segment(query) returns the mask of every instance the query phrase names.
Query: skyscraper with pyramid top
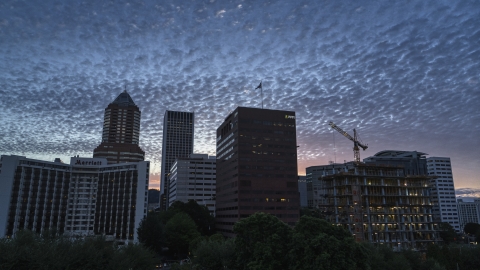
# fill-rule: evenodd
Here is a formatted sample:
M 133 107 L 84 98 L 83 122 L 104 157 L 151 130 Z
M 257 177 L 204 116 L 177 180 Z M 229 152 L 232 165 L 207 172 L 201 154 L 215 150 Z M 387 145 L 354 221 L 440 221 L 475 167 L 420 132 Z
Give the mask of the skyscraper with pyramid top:
M 94 149 L 93 158 L 106 158 L 109 164 L 144 161 L 145 152 L 139 147 L 140 125 L 141 111 L 130 96 L 125 89 L 112 103 L 110 103 L 105 110 L 102 137 L 102 143 Z

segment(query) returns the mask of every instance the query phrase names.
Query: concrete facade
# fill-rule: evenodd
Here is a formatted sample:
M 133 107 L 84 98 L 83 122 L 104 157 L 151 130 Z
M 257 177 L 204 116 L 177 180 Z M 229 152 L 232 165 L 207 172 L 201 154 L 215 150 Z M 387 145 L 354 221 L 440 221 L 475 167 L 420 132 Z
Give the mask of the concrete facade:
M 176 201 L 188 202 L 190 200 L 194 200 L 200 205 L 206 206 L 212 215 L 215 216 L 215 205 L 216 183 L 216 161 L 215 156 L 209 156 L 206 154 L 192 154 L 186 158 L 177 158 L 171 168 L 170 173 L 168 178 L 170 191 L 169 192 L 169 206 Z
M 120 242 L 136 242 L 138 237 L 136 231 L 141 220 L 146 216 L 149 167 L 149 161 L 143 161 L 135 163 L 108 164 L 107 160 L 102 158 L 88 158 L 72 157 L 70 164 L 29 159 L 21 156 L 1 156 L 0 185 L 0 237 L 12 237 L 19 229 L 27 229 L 40 233 L 51 229 L 55 229 L 62 233 L 73 236 L 106 235 Z
M 454 228 L 456 232 L 461 232 L 462 229 L 460 223 L 457 207 L 452 169 L 450 158 L 446 157 L 427 157 L 427 169 L 430 176 L 436 176 L 431 180 L 432 192 L 432 201 L 434 204 L 434 214 L 441 222 L 445 222 L 449 224 Z
M 351 232 L 357 241 L 368 241 L 374 244 L 381 244 L 389 246 L 395 249 L 411 248 L 421 250 L 426 249 L 427 244 L 441 242 L 437 230 L 438 225 L 433 218 L 433 205 L 430 199 L 429 176 L 404 175 L 403 168 L 370 164 L 364 164 L 346 163 L 344 168 L 334 174 L 322 176 L 320 181 L 324 182 L 327 198 L 327 203 L 319 206 L 327 213 L 327 220 L 343 227 Z

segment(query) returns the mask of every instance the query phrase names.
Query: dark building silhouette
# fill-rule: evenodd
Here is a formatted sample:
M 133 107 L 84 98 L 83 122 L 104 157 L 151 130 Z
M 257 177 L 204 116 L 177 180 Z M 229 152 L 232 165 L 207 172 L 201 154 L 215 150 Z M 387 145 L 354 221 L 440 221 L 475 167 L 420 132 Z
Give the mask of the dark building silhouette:
M 162 150 L 161 173 L 161 177 L 160 190 L 161 188 L 160 207 L 161 210 L 166 210 L 169 199 L 169 194 L 168 175 L 173 164 L 176 158 L 183 157 L 188 157 L 193 153 L 194 139 L 194 112 L 167 111 L 166 111 L 164 116 Z
M 101 144 L 94 149 L 93 158 L 106 158 L 109 164 L 144 161 L 145 152 L 139 147 L 140 125 L 141 111 L 126 91 L 124 91 L 111 103 L 106 107 L 104 115 L 104 120 L 102 138 Z
M 216 214 L 217 230 L 226 236 L 233 236 L 233 226 L 236 222 L 257 212 L 266 212 L 274 215 L 286 223 L 293 226 L 298 220 L 300 202 L 298 189 L 296 132 L 295 121 L 295 112 L 241 107 L 237 107 L 225 120 L 217 130 L 217 175 L 216 198 Z

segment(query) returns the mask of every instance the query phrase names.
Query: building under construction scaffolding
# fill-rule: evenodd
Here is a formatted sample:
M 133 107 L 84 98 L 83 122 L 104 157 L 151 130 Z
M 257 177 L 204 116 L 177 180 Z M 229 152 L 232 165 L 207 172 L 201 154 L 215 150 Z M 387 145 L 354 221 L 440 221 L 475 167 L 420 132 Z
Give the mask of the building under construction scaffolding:
M 325 204 L 319 206 L 327 215 L 327 219 L 334 224 L 340 225 L 352 232 L 357 241 L 368 241 L 375 244 L 383 244 L 398 249 L 408 248 L 425 249 L 428 244 L 440 241 L 436 228 L 437 224 L 433 216 L 433 207 L 430 197 L 429 177 L 404 175 L 404 171 L 402 167 L 372 165 L 351 162 L 344 164 L 343 168 L 339 168 L 332 174 L 325 175 L 319 178 L 324 188 L 325 196 Z

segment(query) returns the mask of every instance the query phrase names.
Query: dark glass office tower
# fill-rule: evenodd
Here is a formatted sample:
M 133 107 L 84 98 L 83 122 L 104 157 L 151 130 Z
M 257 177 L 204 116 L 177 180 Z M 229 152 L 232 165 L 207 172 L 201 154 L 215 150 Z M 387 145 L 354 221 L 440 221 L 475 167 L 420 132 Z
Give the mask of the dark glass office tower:
M 167 179 L 168 174 L 176 158 L 181 157 L 188 157 L 193 153 L 194 139 L 194 112 L 167 111 L 166 111 L 164 116 L 163 131 L 162 153 L 161 170 L 161 180 L 160 184 L 161 192 L 160 206 L 161 210 L 166 210 L 168 203 L 168 195 L 169 187 Z
M 111 103 L 105 108 L 102 139 L 102 143 L 94 149 L 93 158 L 106 158 L 109 164 L 144 161 L 145 152 L 139 147 L 140 125 L 141 111 L 126 91 L 124 91 Z
M 297 152 L 295 118 L 295 112 L 241 107 L 237 107 L 225 120 L 217 130 L 217 175 L 216 198 L 216 214 L 217 230 L 226 236 L 230 237 L 234 235 L 232 230 L 235 222 L 258 212 L 266 212 L 274 215 L 289 225 L 294 225 L 298 221 L 300 204 L 297 180 Z

